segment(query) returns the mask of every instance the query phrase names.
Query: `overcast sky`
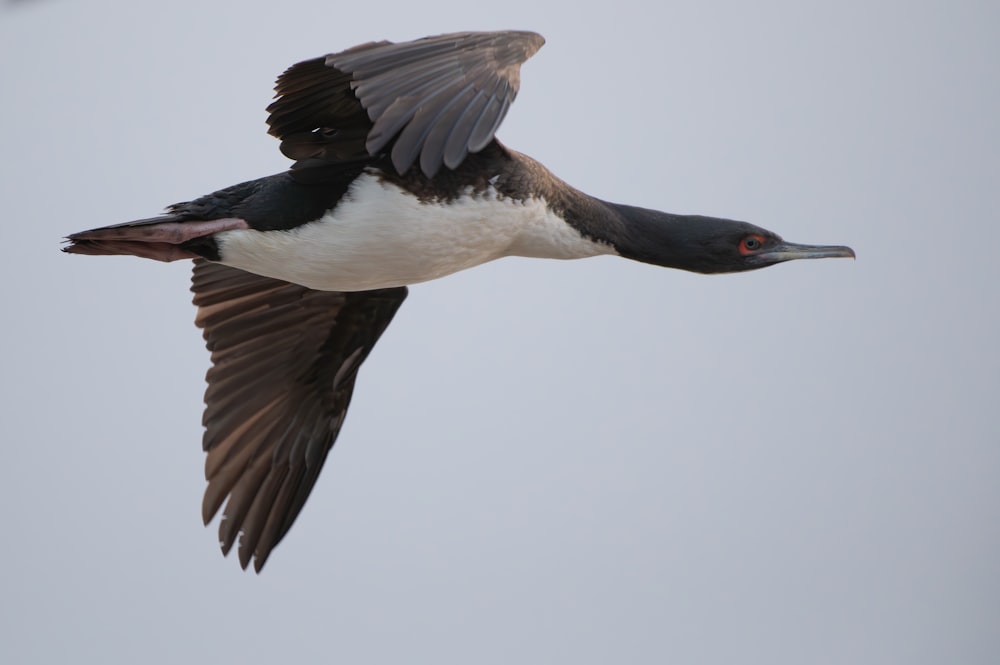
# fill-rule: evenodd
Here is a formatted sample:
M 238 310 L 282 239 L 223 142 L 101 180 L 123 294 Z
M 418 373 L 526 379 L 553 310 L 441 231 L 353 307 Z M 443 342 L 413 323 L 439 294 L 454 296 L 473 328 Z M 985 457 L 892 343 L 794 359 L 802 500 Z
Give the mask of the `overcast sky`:
M 42 0 L 0 9 L 3 102 L 0 156 L 5 245 L 0 476 L 0 663 L 336 662 L 341 663 L 1000 663 L 1000 200 L 1000 5 L 994 2 L 521 2 L 166 2 Z M 523 67 L 521 93 L 498 136 L 590 194 L 647 207 L 746 219 L 800 242 L 850 244 L 859 259 L 798 262 L 744 275 L 702 277 L 608 257 L 572 262 L 508 259 L 415 288 L 361 372 L 348 422 L 301 517 L 258 577 L 218 553 L 215 530 L 199 523 L 203 470 L 200 418 L 208 355 L 193 321 L 187 265 L 62 255 L 59 238 L 70 232 L 156 214 L 164 205 L 287 168 L 263 122 L 274 76 L 296 61 L 377 39 L 404 40 L 458 29 L 536 29 L 549 43 Z

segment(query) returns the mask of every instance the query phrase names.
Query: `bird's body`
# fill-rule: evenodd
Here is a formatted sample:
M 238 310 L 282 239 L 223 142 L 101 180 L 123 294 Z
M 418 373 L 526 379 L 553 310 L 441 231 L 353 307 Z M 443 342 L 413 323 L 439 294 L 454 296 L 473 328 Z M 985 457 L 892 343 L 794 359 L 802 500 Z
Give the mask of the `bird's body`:
M 325 291 L 357 291 L 414 284 L 435 279 L 505 256 L 570 259 L 615 253 L 612 244 L 586 238 L 556 213 L 541 192 L 509 191 L 506 172 L 498 168 L 480 172 L 491 174 L 481 182 L 459 184 L 447 195 L 438 191 L 423 197 L 377 167 L 369 167 L 353 178 L 343 196 L 318 219 L 288 230 L 260 231 L 239 228 L 214 235 L 221 263 Z M 473 154 L 466 161 L 477 165 L 486 161 Z M 417 176 L 420 187 L 429 185 L 425 176 Z
M 192 291 L 212 359 L 204 414 L 207 488 L 203 508 L 206 524 L 229 496 L 219 534 L 227 553 L 240 533 L 240 562 L 245 567 L 253 555 L 258 571 L 297 516 L 341 427 L 359 367 L 407 294 L 405 286 L 431 280 L 505 256 L 569 259 L 611 254 L 658 265 L 708 273 L 751 270 L 791 259 L 854 255 L 847 247 L 796 245 L 748 222 L 668 213 L 601 201 L 569 186 L 536 161 L 501 144 L 494 135 L 518 89 L 520 65 L 544 43 L 540 36 L 528 31 L 445 35 L 399 44 L 379 41 L 292 66 L 277 81 L 278 100 L 269 107 L 271 133 L 282 139 L 282 151 L 297 162 L 289 171 L 229 187 L 171 208 L 163 216 L 72 234 L 67 252 L 82 254 L 128 254 L 161 260 L 196 259 Z

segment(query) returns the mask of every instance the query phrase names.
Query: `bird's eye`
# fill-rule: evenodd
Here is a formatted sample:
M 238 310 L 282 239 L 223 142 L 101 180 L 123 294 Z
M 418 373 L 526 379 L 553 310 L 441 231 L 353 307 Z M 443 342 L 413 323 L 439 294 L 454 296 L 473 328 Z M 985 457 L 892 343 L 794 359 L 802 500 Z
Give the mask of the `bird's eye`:
M 757 251 L 763 246 L 764 238 L 758 235 L 751 235 L 744 238 L 741 242 L 739 248 L 741 254 L 745 255 Z

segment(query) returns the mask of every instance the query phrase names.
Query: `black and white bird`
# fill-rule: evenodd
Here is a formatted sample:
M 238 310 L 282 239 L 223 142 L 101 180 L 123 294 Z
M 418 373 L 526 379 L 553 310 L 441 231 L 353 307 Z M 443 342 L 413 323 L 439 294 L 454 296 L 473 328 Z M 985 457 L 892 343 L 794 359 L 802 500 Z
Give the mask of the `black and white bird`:
M 739 272 L 794 259 L 855 256 L 849 247 L 791 244 L 765 229 L 741 221 L 668 213 L 604 201 L 575 190 L 534 160 L 501 144 L 494 136 L 518 91 L 520 66 L 544 44 L 542 36 L 531 32 L 451 33 L 404 43 L 374 42 L 296 64 L 279 76 L 267 123 L 285 155 L 296 161 L 288 171 L 222 189 L 192 201 L 171 206 L 164 215 L 69 235 L 65 252 L 93 255 L 132 255 L 164 261 L 194 259 L 193 298 L 211 357 L 204 418 L 207 486 L 202 507 L 206 525 L 226 501 L 219 533 L 224 554 L 239 540 L 239 562 L 259 571 L 302 509 L 343 423 L 358 370 L 406 296 L 408 287 L 506 256 L 573 259 L 606 254 L 701 273 Z

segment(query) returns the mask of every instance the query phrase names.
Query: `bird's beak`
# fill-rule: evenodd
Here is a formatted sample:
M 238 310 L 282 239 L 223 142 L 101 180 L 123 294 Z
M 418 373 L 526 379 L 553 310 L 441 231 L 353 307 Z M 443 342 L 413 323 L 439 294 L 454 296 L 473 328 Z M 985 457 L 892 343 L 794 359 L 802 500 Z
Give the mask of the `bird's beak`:
M 801 259 L 833 258 L 837 257 L 846 258 L 856 258 L 855 252 L 850 247 L 840 246 L 811 245 L 782 242 L 755 255 L 760 260 L 773 263 Z

